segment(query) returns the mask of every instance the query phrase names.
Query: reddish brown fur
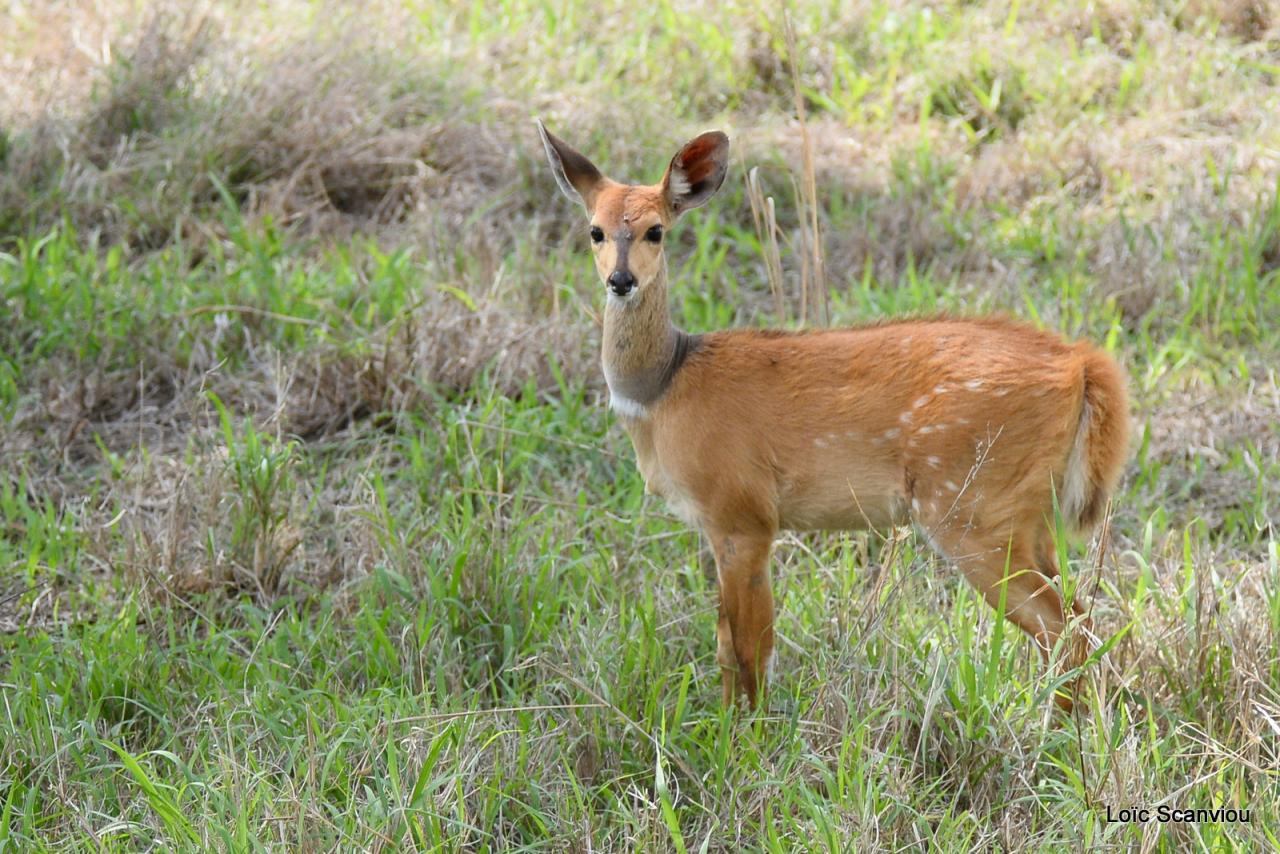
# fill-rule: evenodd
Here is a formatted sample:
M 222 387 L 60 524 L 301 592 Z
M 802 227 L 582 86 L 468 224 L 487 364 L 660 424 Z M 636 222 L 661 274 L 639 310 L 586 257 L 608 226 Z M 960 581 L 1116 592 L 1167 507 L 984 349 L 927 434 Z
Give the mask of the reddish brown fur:
M 641 282 L 635 293 L 606 305 L 603 361 L 613 400 L 634 446 L 645 483 L 709 536 L 716 556 L 721 602 L 717 644 L 728 702 L 740 691 L 755 705 L 773 647 L 773 606 L 768 573 L 769 553 L 778 530 L 880 528 L 914 522 L 994 606 L 1006 590 L 1006 614 L 1048 654 L 1066 627 L 1053 539 L 1055 489 L 1068 525 L 1084 530 L 1096 523 L 1121 472 L 1128 441 L 1128 406 L 1123 375 L 1113 360 L 1102 352 L 1003 318 L 915 320 L 860 328 L 793 333 L 733 329 L 690 339 L 670 325 L 665 268 L 660 248 L 639 257 L 634 243 L 628 260 Z M 679 210 L 705 202 L 723 176 L 728 139 L 708 133 L 678 152 L 661 185 L 633 188 L 600 179 L 585 203 L 594 225 L 625 240 L 627 223 L 671 222 Z M 608 279 L 616 254 L 610 239 L 595 248 L 601 278 Z M 1065 658 L 1068 666 L 1079 664 L 1087 647 L 1079 641 Z M 692 352 L 673 373 L 667 368 L 687 350 Z M 549 157 L 564 144 L 550 136 Z M 582 157 L 566 147 L 565 160 Z

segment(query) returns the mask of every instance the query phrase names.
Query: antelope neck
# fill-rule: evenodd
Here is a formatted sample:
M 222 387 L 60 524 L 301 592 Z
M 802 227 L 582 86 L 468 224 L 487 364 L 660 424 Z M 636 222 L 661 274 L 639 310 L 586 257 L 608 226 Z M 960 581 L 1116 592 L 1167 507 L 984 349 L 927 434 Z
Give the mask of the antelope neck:
M 609 298 L 605 309 L 602 360 L 606 380 L 610 390 L 612 407 L 624 415 L 644 418 L 647 409 L 664 394 L 678 369 L 699 344 L 699 336 L 690 335 L 677 328 L 671 321 L 667 303 L 667 284 L 664 270 L 650 283 L 642 287 L 628 300 Z

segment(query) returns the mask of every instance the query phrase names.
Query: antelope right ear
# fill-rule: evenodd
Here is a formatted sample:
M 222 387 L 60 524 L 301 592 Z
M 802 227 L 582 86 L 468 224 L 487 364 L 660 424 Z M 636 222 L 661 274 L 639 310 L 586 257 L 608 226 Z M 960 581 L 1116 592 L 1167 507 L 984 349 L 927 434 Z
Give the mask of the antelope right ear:
M 685 211 L 702 205 L 719 189 L 727 173 L 729 154 L 729 139 L 722 131 L 711 131 L 702 134 L 685 144 L 672 160 L 662 183 L 663 191 L 673 215 L 677 216 Z
M 539 119 L 535 121 L 556 181 L 562 192 L 570 199 L 583 205 L 589 216 L 592 212 L 598 192 L 605 179 L 596 167 L 584 156 L 547 130 Z

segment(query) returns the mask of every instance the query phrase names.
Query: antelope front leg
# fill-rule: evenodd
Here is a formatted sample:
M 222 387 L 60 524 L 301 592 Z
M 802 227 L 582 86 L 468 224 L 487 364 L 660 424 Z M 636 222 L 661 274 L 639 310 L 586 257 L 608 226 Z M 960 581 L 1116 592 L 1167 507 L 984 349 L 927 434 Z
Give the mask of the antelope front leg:
M 726 705 L 734 703 L 738 693 L 745 693 L 749 706 L 754 709 L 764 694 L 766 670 L 773 651 L 774 638 L 773 625 L 774 613 L 768 565 L 773 539 L 772 535 L 760 534 L 752 535 L 713 533 L 711 537 L 716 559 L 720 598 L 719 617 L 717 628 L 717 657 L 723 675 L 723 700 Z

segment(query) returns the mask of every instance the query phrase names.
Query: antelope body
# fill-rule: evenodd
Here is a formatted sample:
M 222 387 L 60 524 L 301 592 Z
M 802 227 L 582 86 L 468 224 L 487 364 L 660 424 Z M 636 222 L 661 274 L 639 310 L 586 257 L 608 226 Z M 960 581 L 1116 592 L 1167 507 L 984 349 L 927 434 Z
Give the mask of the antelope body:
M 681 213 L 704 203 L 721 185 L 727 169 L 729 139 L 717 131 L 700 135 L 678 151 L 659 185 L 641 186 L 616 183 L 538 123 L 558 185 L 588 212 L 597 269 L 607 287 L 602 362 L 613 408 L 630 437 L 648 490 L 663 496 L 681 517 L 703 529 L 715 553 L 720 599 L 717 633 L 726 704 L 742 693 L 756 706 L 773 649 L 773 604 L 767 563 L 778 530 L 859 529 L 914 523 L 994 607 L 1005 590 L 1007 617 L 1033 638 L 1047 657 L 1066 625 L 1053 540 L 1055 493 L 1062 518 L 1078 531 L 1097 523 L 1121 470 L 1128 442 L 1128 406 L 1124 378 L 1112 358 L 1098 350 L 1002 318 L 914 320 L 862 328 L 788 332 L 739 329 L 692 335 L 675 328 L 670 318 L 662 235 Z M 1088 647 L 1077 641 L 1063 663 L 1078 665 Z

